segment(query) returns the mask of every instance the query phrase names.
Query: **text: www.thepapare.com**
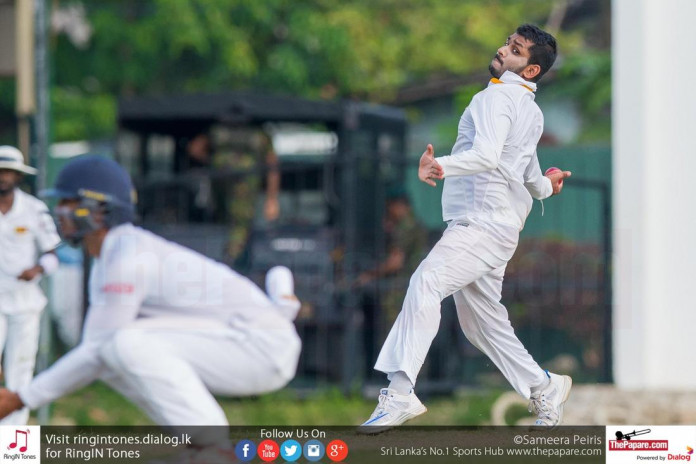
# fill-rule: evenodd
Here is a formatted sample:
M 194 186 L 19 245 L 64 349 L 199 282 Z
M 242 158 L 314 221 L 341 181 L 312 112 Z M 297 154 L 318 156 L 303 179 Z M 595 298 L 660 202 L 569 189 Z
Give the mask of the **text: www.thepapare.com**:
M 600 456 L 604 453 L 602 449 L 592 448 L 583 449 L 575 448 L 540 448 L 536 447 L 534 448 L 529 448 L 523 449 L 517 448 L 507 449 L 505 453 L 509 456 L 534 456 L 553 457 L 576 456 Z

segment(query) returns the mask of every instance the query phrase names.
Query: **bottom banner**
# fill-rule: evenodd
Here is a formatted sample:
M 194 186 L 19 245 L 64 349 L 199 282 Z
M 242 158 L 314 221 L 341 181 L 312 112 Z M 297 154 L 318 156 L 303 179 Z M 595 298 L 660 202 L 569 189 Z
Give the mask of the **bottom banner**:
M 257 427 L 178 427 L 165 429 L 157 427 L 82 427 L 24 426 L 18 427 L 2 426 L 0 432 L 1 462 L 66 463 L 180 463 L 281 462 L 412 463 L 604 463 L 607 455 L 623 445 L 608 445 L 608 439 L 617 440 L 605 427 L 559 427 L 553 430 L 524 427 L 402 427 L 375 434 L 366 434 L 354 427 L 269 426 Z M 629 427 L 620 429 L 622 434 L 630 433 Z

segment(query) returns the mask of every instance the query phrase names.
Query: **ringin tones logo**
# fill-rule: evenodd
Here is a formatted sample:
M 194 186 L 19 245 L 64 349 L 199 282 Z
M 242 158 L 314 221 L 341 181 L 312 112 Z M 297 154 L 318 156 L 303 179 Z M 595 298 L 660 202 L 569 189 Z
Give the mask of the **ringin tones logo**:
M 0 429 L 0 462 L 6 462 L 17 461 L 38 463 L 40 460 L 40 426 L 25 426 L 21 427 L 7 426 L 2 426 Z

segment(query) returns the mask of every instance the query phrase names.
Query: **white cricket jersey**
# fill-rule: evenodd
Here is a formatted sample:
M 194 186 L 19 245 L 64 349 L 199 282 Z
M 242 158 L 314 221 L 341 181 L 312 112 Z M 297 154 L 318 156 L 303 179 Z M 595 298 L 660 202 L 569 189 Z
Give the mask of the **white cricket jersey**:
M 285 337 L 297 337 L 292 321 L 285 318 L 266 295 L 253 283 L 224 265 L 131 224 L 124 224 L 110 230 L 106 235 L 99 257 L 94 260 L 89 280 L 90 300 L 81 343 L 47 370 L 38 375 L 28 387 L 18 392 L 26 405 L 35 408 L 98 379 L 103 368 L 99 350 L 120 329 L 126 327 L 137 318 L 192 317 L 192 327 L 197 320 L 204 319 L 216 321 L 233 328 L 241 343 L 249 343 L 265 354 L 269 361 L 289 378 L 294 374 L 296 359 L 295 352 L 266 352 L 272 340 Z
M 0 213 L 0 292 L 12 291 L 28 283 L 19 281 L 17 278 L 23 271 L 36 265 L 38 255 L 52 250 L 58 246 L 60 239 L 53 220 L 47 207 L 43 202 L 19 189 L 15 189 L 13 203 L 11 209 L 5 214 Z
M 535 101 L 536 84 L 524 80 L 514 72 L 506 71 L 499 80 L 493 78 L 487 88 L 475 95 L 460 119 L 458 130 L 458 136 L 451 155 L 435 158 L 443 168 L 445 177 L 442 199 L 443 217 L 444 221 L 459 220 L 469 220 L 508 225 L 521 231 L 532 206 L 532 197 L 543 200 L 552 194 L 551 182 L 541 172 L 535 149 L 543 131 L 543 115 Z

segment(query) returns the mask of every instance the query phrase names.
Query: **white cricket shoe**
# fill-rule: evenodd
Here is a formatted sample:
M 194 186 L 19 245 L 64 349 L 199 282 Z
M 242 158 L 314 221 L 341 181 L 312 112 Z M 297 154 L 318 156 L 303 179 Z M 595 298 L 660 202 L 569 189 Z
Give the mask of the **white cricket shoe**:
M 294 279 L 290 269 L 283 266 L 276 266 L 267 271 L 265 282 L 266 292 L 269 297 L 287 318 L 291 320 L 295 319 L 301 307 L 300 302 L 294 293 Z
M 427 408 L 422 404 L 413 391 L 410 394 L 404 395 L 397 393 L 394 389 L 382 388 L 380 392 L 377 406 L 369 419 L 358 428 L 358 432 L 368 434 L 380 433 L 395 426 L 399 425 L 426 412 Z
M 562 376 L 547 372 L 550 382 L 544 389 L 532 393 L 529 404 L 529 412 L 537 414 L 538 418 L 535 423 L 536 426 L 556 427 L 562 423 L 563 412 L 564 404 L 568 399 L 572 385 L 572 381 L 571 377 L 564 375 Z

